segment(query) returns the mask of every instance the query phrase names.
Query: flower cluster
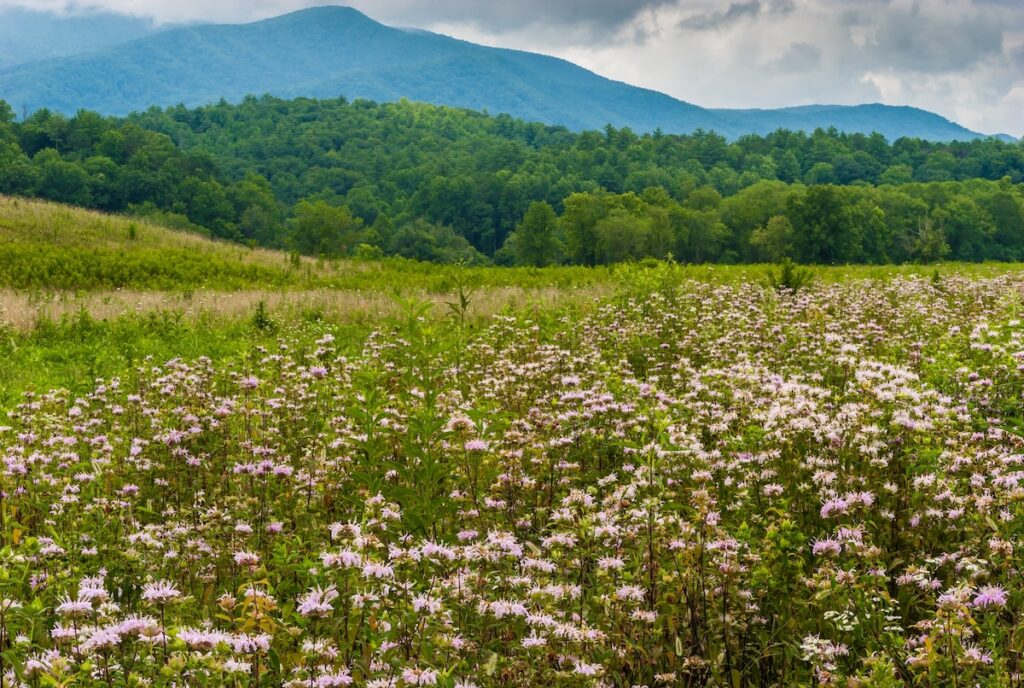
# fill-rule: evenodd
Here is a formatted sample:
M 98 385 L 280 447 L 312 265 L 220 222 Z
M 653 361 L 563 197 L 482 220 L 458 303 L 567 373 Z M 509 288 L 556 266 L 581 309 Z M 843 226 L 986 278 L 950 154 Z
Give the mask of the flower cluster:
M 297 332 L 233 365 L 154 360 L 79 397 L 60 391 L 28 396 L 0 429 L 0 638 L 5 686 L 477 686 L 918 685 L 1009 685 L 1019 680 L 1020 542 L 1024 526 L 1024 325 L 1015 318 L 1024 279 L 1010 277 L 851 281 L 778 294 L 755 284 L 665 284 L 640 296 L 625 292 L 579 312 L 497 317 L 480 333 L 412 317 L 347 349 L 327 333 Z

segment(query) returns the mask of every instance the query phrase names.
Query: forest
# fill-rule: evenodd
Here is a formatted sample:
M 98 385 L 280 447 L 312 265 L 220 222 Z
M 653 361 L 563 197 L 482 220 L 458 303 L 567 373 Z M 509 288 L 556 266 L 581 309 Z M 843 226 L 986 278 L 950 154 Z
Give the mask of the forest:
M 466 110 L 403 101 L 384 105 L 362 100 L 280 99 L 266 96 L 196 108 L 155 108 L 120 119 L 82 110 L 71 118 L 43 109 L 21 119 L 0 100 L 0 194 L 41 198 L 139 217 L 218 238 L 323 257 L 395 255 L 427 261 L 509 265 L 600 264 L 670 256 L 681 262 L 759 262 L 786 259 L 815 264 L 931 262 L 942 260 L 1024 260 L 1024 145 L 991 139 L 949 144 L 818 130 L 810 133 L 784 131 L 729 140 L 713 132 L 638 135 L 627 128 L 582 132 Z

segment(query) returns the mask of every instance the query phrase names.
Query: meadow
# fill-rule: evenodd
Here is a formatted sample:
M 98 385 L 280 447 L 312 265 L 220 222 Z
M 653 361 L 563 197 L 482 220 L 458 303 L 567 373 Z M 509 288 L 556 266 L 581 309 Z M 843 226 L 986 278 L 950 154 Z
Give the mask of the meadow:
M 200 239 L 186 254 L 166 253 L 179 237 L 139 222 L 35 203 L 9 212 L 0 229 L 7 241 L 34 249 L 3 255 L 0 426 L 0 668 L 4 686 L 460 686 L 1018 686 L 1024 641 L 1020 632 L 1024 362 L 1024 274 L 1013 264 L 816 268 L 784 283 L 779 267 L 684 266 L 655 262 L 607 268 L 502 269 L 425 266 L 407 261 L 314 261 Z M 64 251 L 163 259 L 173 288 L 117 271 L 125 261 L 82 260 L 79 276 L 57 287 L 18 285 L 26 262 Z M 71 221 L 76 232 L 42 233 Z
M 450 318 L 461 293 L 469 298 L 461 316 L 469 328 L 482 328 L 492 316 L 527 311 L 539 315 L 565 308 L 585 312 L 626 284 L 644 283 L 656 262 L 590 268 L 573 266 L 503 268 L 430 264 L 396 258 L 380 260 L 323 260 L 216 240 L 133 217 L 105 214 L 45 201 L 0 196 L 0 360 L 0 409 L 9 409 L 26 390 L 68 389 L 72 394 L 87 394 L 99 379 L 134 371 L 142 362 L 208 357 L 215 361 L 238 360 L 256 347 L 273 345 L 281 334 L 304 339 L 326 331 L 356 350 L 369 333 L 420 307 L 434 320 Z M 854 279 L 887 280 L 893 277 L 962 274 L 993 276 L 1022 269 L 1022 265 L 999 263 L 948 263 L 932 265 L 817 267 L 814 279 L 827 284 Z M 673 279 L 720 284 L 765 283 L 773 267 L 764 265 L 673 265 Z

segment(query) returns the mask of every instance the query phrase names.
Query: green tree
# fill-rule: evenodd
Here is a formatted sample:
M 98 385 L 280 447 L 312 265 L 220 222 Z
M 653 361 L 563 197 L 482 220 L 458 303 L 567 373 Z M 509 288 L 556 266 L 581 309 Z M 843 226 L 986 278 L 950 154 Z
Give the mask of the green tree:
M 363 224 L 361 219 L 354 216 L 346 206 L 337 207 L 322 201 L 311 202 L 301 201 L 295 208 L 291 226 L 291 238 L 294 248 L 305 254 L 329 257 L 344 255 L 361 243 Z
M 879 180 L 881 184 L 898 185 L 909 183 L 913 181 L 913 168 L 906 164 L 895 164 L 888 167 L 881 175 Z
M 595 227 L 597 243 L 596 249 L 599 262 L 605 264 L 615 263 L 644 257 L 650 230 L 650 222 L 644 218 L 637 216 L 622 208 L 616 208 L 605 217 L 598 221 Z
M 0 142 L 0 193 L 6 194 L 31 195 L 37 193 L 39 178 L 39 168 L 30 161 L 17 144 Z
M 249 172 L 244 179 L 228 188 L 228 197 L 234 209 L 235 216 L 239 218 L 237 224 L 238 232 L 244 240 L 254 243 L 271 246 L 281 246 L 281 210 L 269 181 L 261 175 Z
M 583 193 L 574 193 L 564 200 L 564 212 L 559 220 L 566 237 L 568 254 L 573 263 L 594 266 L 597 262 L 597 244 L 596 225 L 609 211 L 603 194 Z
M 719 220 L 718 212 L 711 210 L 697 210 L 685 207 L 678 207 L 671 215 L 672 224 L 675 231 L 677 245 L 675 255 L 686 261 L 700 263 L 713 261 L 719 258 L 731 235 L 727 226 Z
M 819 162 L 814 164 L 805 177 L 805 183 L 811 185 L 834 184 L 836 181 L 835 169 L 831 163 Z
M 235 212 L 223 186 L 215 180 L 191 176 L 184 180 L 178 191 L 180 206 L 190 221 L 211 231 L 214 236 L 231 239 L 240 239 L 235 233 L 235 227 L 233 223 Z
M 958 194 L 946 203 L 935 208 L 932 213 L 935 223 L 941 225 L 945 230 L 945 234 L 950 246 L 951 257 L 958 260 L 979 261 L 992 254 L 992 243 L 996 228 L 989 214 L 969 196 L 965 194 Z
M 931 217 L 926 216 L 921 219 L 917 232 L 913 236 L 910 252 L 915 259 L 923 263 L 929 263 L 941 260 L 947 256 L 951 250 L 946 240 L 946 234 L 940 223 L 933 222 Z
M 33 162 L 38 171 L 39 179 L 36 192 L 44 198 L 73 205 L 88 206 L 92 200 L 89 175 L 80 165 L 63 160 L 55 149 L 46 149 L 36 155 Z
M 765 226 L 756 228 L 752 233 L 750 239 L 751 246 L 755 249 L 755 259 L 760 261 L 777 262 L 792 257 L 795 251 L 793 226 L 787 217 L 778 215 L 770 218 Z
M 544 266 L 559 262 L 562 254 L 562 244 L 556 234 L 557 226 L 557 217 L 554 210 L 546 201 L 534 201 L 529 207 L 521 222 L 508 240 L 518 263 L 523 265 Z
M 4 100 L 0 99 L 0 124 L 9 124 L 15 121 L 16 115 L 13 108 Z
M 789 197 L 786 213 L 793 225 L 797 257 L 801 262 L 827 264 L 855 261 L 861 252 L 861 237 L 859 229 L 851 220 L 849 209 L 849 199 L 841 187 L 832 185 L 810 186 L 802 193 Z

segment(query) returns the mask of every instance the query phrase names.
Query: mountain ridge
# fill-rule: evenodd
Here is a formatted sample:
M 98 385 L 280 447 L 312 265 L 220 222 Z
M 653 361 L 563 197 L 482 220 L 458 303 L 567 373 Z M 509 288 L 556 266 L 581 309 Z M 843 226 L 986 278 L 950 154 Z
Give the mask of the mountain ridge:
M 0 7 L 0 69 L 55 58 L 66 57 L 108 47 L 157 33 L 170 27 L 157 25 L 151 20 L 110 12 L 95 10 L 61 16 L 50 12 L 13 7 Z M 45 36 L 45 40 L 38 40 L 37 36 Z
M 935 114 L 914 108 L 879 105 L 842 106 L 818 105 L 776 109 L 707 109 L 652 90 L 609 79 L 560 58 L 524 51 L 484 46 L 424 30 L 389 27 L 348 6 L 320 6 L 246 24 L 208 24 L 171 29 L 86 53 L 0 69 L 0 97 L 18 109 L 48 109 L 70 113 L 82 108 L 120 116 L 152 106 L 199 105 L 225 100 L 236 102 L 249 95 L 367 98 L 374 101 L 414 100 L 499 113 L 577 130 L 597 129 L 609 124 L 642 132 L 688 133 L 699 129 L 712 130 L 733 139 L 745 134 L 765 134 L 780 128 L 806 131 L 833 126 L 848 133 L 877 131 L 891 140 L 907 135 L 939 141 L 985 137 Z

